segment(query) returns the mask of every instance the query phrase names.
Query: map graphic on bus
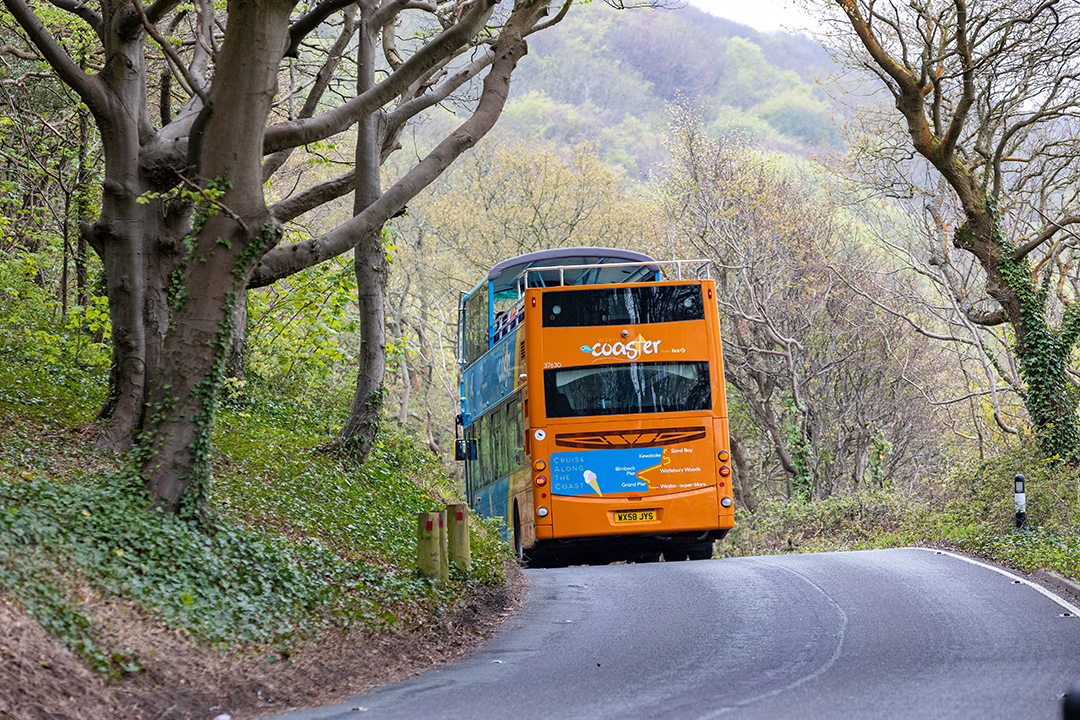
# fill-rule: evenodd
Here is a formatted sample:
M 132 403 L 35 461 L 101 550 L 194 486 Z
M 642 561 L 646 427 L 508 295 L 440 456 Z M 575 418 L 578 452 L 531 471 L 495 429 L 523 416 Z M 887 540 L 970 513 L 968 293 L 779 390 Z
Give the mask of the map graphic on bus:
M 618 494 L 630 492 L 644 492 L 659 487 L 659 478 L 651 472 L 671 464 L 671 459 L 664 447 L 591 450 L 555 453 L 551 455 L 551 472 L 552 492 L 557 495 L 594 495 L 602 497 L 606 494 Z

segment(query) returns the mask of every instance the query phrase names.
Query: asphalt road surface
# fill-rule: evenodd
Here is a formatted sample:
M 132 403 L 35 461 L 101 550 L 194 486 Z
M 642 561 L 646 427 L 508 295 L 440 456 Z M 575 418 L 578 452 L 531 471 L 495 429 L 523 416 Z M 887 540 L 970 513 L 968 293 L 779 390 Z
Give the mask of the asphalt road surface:
M 343 705 L 280 715 L 291 720 L 459 718 L 501 720 L 520 718 L 825 719 L 974 719 L 1031 720 L 1060 718 L 1060 696 L 1080 679 L 1080 620 L 1075 607 L 1021 578 L 962 557 L 921 549 L 889 550 L 527 571 L 531 588 L 525 608 L 507 621 L 494 638 L 467 660 L 354 697 Z

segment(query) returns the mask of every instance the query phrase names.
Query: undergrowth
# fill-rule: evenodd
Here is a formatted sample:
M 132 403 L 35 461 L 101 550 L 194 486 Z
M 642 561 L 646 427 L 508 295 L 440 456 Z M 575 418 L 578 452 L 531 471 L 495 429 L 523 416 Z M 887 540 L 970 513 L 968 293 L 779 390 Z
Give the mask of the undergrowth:
M 740 509 L 733 532 L 718 547 L 723 556 L 866 549 L 920 545 L 948 546 L 1028 572 L 1043 568 L 1080 580 L 1080 469 L 1043 459 L 1036 439 L 1029 439 L 990 460 L 955 467 L 946 478 L 926 480 L 918 491 L 864 490 L 811 502 L 767 501 L 753 514 Z M 1025 474 L 1028 524 L 1024 530 L 1016 530 L 1013 500 L 1014 475 Z
M 234 383 L 214 430 L 215 459 L 211 514 L 202 521 L 187 521 L 156 510 L 123 456 L 93 450 L 87 427 L 103 400 L 108 365 L 105 346 L 89 344 L 76 332 L 70 342 L 53 334 L 49 346 L 24 342 L 33 332 L 0 322 L 0 595 L 16 602 L 95 669 L 117 676 L 142 669 L 136 656 L 123 648 L 111 647 L 99 636 L 91 607 L 95 598 L 115 596 L 133 601 L 149 615 L 197 642 L 228 648 L 274 648 L 274 657 L 288 658 L 292 646 L 327 629 L 359 626 L 380 631 L 418 626 L 451 610 L 476 585 L 501 583 L 506 549 L 480 521 L 473 524 L 473 573 L 456 573 L 452 583 L 431 582 L 415 572 L 415 516 L 453 500 L 456 491 L 435 457 L 421 444 L 399 431 L 383 432 L 367 462 L 360 468 L 329 447 L 347 394 L 318 399 L 319 387 L 312 386 L 307 397 L 282 398 L 258 382 Z

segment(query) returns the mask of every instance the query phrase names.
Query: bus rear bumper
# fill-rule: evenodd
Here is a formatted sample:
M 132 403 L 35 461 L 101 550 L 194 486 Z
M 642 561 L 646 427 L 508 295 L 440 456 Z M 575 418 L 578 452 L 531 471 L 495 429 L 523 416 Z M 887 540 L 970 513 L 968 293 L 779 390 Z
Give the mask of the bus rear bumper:
M 726 537 L 728 529 L 715 529 L 697 532 L 684 532 L 672 534 L 641 534 L 539 540 L 524 553 L 529 567 L 557 567 L 586 564 L 606 564 L 614 562 L 657 562 L 662 555 L 667 560 L 703 559 L 712 556 L 713 543 Z
M 559 538 L 645 534 L 656 536 L 667 536 L 683 533 L 699 534 L 704 531 L 727 529 L 733 526 L 734 517 L 731 511 L 719 506 L 716 489 L 710 485 L 699 489 L 669 494 L 628 497 L 602 497 L 556 496 L 551 501 L 551 539 Z M 645 515 L 647 519 L 627 521 L 627 513 Z
M 714 542 L 723 538 L 734 523 L 733 510 L 719 506 L 716 487 L 708 487 L 677 493 L 628 497 L 601 497 L 557 496 L 551 500 L 551 524 L 536 526 L 536 542 L 525 551 L 533 567 L 547 567 L 571 564 L 603 564 L 620 561 L 633 562 L 657 561 L 662 554 L 666 560 L 711 557 Z

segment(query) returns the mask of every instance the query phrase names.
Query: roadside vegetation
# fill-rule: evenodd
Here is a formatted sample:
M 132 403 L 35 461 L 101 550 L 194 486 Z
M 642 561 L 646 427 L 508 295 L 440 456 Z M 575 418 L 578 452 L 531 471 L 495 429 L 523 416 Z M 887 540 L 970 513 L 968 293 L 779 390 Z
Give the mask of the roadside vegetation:
M 735 528 L 717 548 L 721 557 L 729 557 L 798 552 L 822 552 L 912 546 L 931 546 L 959 550 L 1030 573 L 1043 568 L 1080 581 L 1080 506 L 1076 500 L 1080 474 L 1076 467 L 1044 462 L 1036 441 L 1030 438 L 989 461 L 964 463 L 940 478 L 923 478 L 919 489 L 882 488 L 846 493 L 811 502 L 790 502 L 778 499 L 764 501 L 756 512 L 741 511 Z M 1016 473 L 1025 474 L 1027 499 L 1027 525 L 1022 531 L 1016 528 L 1013 501 L 1013 479 Z
M 1068 228 L 1079 222 L 1076 136 L 1064 123 L 1080 110 L 1075 36 L 1057 32 L 1047 5 L 1022 22 L 971 24 L 1020 35 L 958 45 L 918 83 L 886 51 L 927 40 L 918 31 L 927 16 L 944 47 L 959 35 L 954 3 L 918 2 L 893 8 L 904 17 L 869 60 L 852 31 L 875 4 L 847 0 L 830 21 L 829 58 L 809 39 L 757 33 L 698 12 L 617 15 L 602 3 L 573 8 L 559 24 L 530 39 L 499 126 L 419 188 L 415 164 L 473 114 L 467 82 L 491 60 L 485 55 L 435 89 L 417 82 L 413 100 L 451 97 L 406 130 L 404 110 L 386 138 L 368 137 L 365 208 L 387 187 L 410 190 L 367 217 L 359 264 L 339 256 L 256 276 L 218 309 L 231 317 L 213 326 L 214 367 L 198 369 L 214 388 L 199 395 L 198 436 L 175 454 L 193 449 L 192 500 L 153 510 L 154 445 L 133 431 L 160 422 L 147 380 L 130 360 L 158 359 L 161 321 L 204 290 L 199 266 L 180 267 L 180 242 L 152 267 L 157 296 L 115 324 L 127 266 L 105 267 L 86 228 L 101 220 L 104 148 L 90 116 L 8 18 L 0 53 L 19 59 L 0 73 L 0 448 L 0 642 L 0 689 L 51 693 L 23 699 L 77 717 L 194 715 L 227 701 L 236 718 L 346 694 L 462 652 L 509 605 L 519 576 L 493 526 L 473 522 L 473 571 L 437 584 L 414 570 L 415 515 L 460 498 L 460 469 L 451 459 L 459 397 L 456 357 L 457 300 L 492 264 L 522 252 L 579 245 L 622 246 L 665 258 L 708 257 L 719 289 L 737 524 L 716 552 L 727 556 L 922 545 L 950 547 L 1028 571 L 1045 568 L 1080 580 L 1080 451 L 1077 426 L 1080 259 Z M 330 185 L 337 200 L 362 159 L 349 128 L 340 138 L 277 153 L 262 168 L 282 171 L 266 184 L 253 161 L 248 184 L 270 193 L 287 241 L 315 240 L 353 218 L 348 205 L 300 191 Z M 221 223 L 216 184 L 174 196 L 151 188 L 180 176 L 153 174 L 130 206 L 150 219 L 171 211 L 179 228 L 197 204 Z M 892 80 L 877 96 L 880 77 L 848 75 L 843 86 L 810 84 L 835 69 L 833 60 L 860 68 L 875 61 Z M 1028 529 L 1015 531 L 1011 489 L 1017 472 L 1027 477 Z M 139 380 L 116 430 L 120 370 Z M 334 16 L 342 54 L 357 26 L 349 8 Z M 968 111 L 1000 87 L 1014 88 L 992 113 Z M 297 94 L 316 67 L 303 57 L 288 82 Z M 1000 147 L 992 161 L 970 163 L 991 136 Z M 168 118 L 172 90 L 163 82 L 154 105 Z M 76 706 L 89 687 L 99 705 Z M 345 62 L 340 87 L 356 85 Z M 213 252 L 232 245 L 206 235 Z M 932 85 L 934 107 L 917 105 Z M 294 117 L 284 100 L 273 112 Z
M 359 634 L 406 636 L 422 628 L 438 628 L 504 585 L 507 550 L 483 523 L 474 523 L 472 573 L 456 568 L 450 584 L 423 579 L 415 571 L 415 514 L 433 510 L 458 497 L 456 488 L 431 450 L 389 422 L 362 467 L 329 444 L 350 402 L 351 389 L 326 363 L 234 380 L 214 430 L 214 470 L 210 504 L 199 516 L 186 518 L 154 509 L 127 455 L 93 449 L 87 438 L 108 383 L 107 322 L 78 306 L 64 320 L 47 292 L 33 281 L 49 254 L 23 255 L 19 266 L 4 264 L 0 292 L 0 587 L 6 603 L 14 602 L 95 672 L 127 689 L 148 672 L 160 676 L 169 658 L 151 657 L 136 632 L 133 645 L 121 645 L 101 614 L 109 597 L 130 602 L 147 628 L 163 627 L 210 654 L 243 655 L 256 665 L 287 664 L 313 642 Z M 303 381 L 286 396 L 269 390 L 288 371 Z M 267 335 L 253 334 L 253 346 L 286 329 L 266 319 Z M 0 673 L 0 682 L 11 689 L 27 679 Z M 14 657 L 5 667 L 39 663 L 35 658 Z

